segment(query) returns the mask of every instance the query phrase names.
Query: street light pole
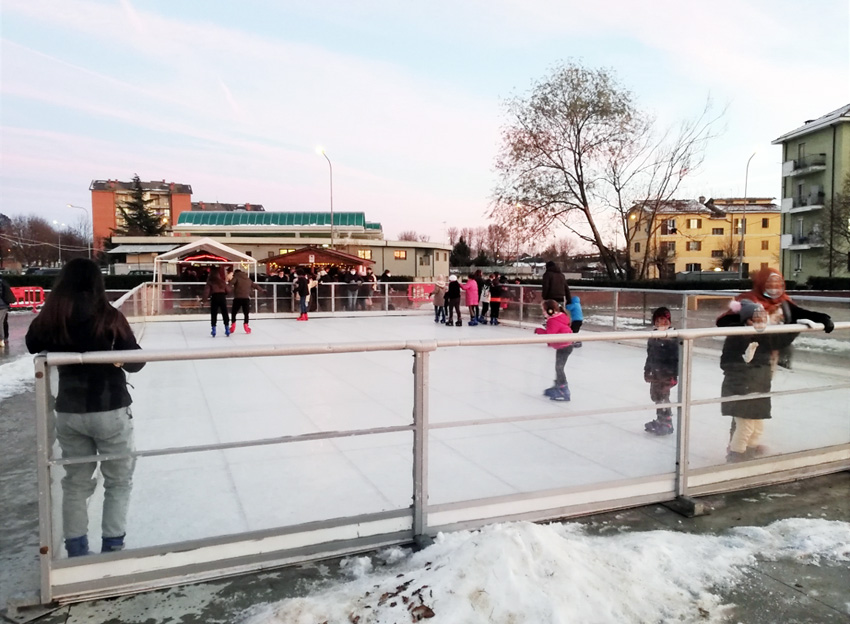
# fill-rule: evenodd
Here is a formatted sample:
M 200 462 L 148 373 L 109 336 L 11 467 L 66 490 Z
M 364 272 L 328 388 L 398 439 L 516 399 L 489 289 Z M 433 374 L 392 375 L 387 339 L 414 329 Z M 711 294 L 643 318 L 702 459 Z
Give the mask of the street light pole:
M 743 279 L 744 238 L 745 231 L 748 187 L 748 173 L 751 160 L 757 154 L 754 151 L 747 161 L 745 172 L 744 203 L 741 216 L 740 227 L 741 230 L 739 256 L 739 278 Z
M 62 263 L 61 233 L 61 229 L 57 230 L 58 238 L 58 260 L 60 266 Z M 53 220 L 53 224 L 64 228 L 66 224 Z
M 333 201 L 333 179 L 332 164 L 328 156 L 323 148 L 319 148 L 320 154 L 324 156 L 329 165 L 330 179 L 330 237 L 331 241 L 330 246 L 332 250 L 334 246 L 334 224 Z
M 88 235 L 90 233 L 86 232 L 87 238 L 87 245 L 88 259 L 91 259 L 92 255 L 92 248 L 91 241 Z M 87 209 L 81 206 L 75 205 L 69 203 L 66 207 L 73 208 L 83 210 L 88 218 L 88 213 Z M 91 221 L 92 225 L 93 230 L 93 221 Z M 93 237 L 93 231 L 92 234 Z

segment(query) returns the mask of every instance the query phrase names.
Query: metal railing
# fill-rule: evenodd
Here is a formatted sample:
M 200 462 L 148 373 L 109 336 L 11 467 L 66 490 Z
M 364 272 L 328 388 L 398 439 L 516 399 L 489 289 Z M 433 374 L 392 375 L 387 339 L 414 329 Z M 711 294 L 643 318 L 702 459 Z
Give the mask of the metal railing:
M 42 602 L 70 601 L 144 590 L 406 542 L 444 530 L 478 527 L 491 522 L 517 519 L 546 520 L 774 482 L 796 477 L 845 470 L 850 466 L 850 437 L 800 451 L 739 464 L 696 467 L 691 430 L 696 410 L 737 398 L 699 397 L 692 392 L 697 341 L 753 333 L 753 328 L 712 328 L 656 332 L 652 336 L 678 339 L 681 345 L 678 396 L 665 406 L 677 411 L 675 453 L 663 460 L 664 467 L 639 477 L 609 477 L 581 486 L 548 486 L 542 483 L 513 495 L 491 494 L 434 502 L 430 466 L 433 437 L 447 431 L 486 431 L 488 427 L 548 422 L 565 418 L 601 418 L 656 411 L 658 404 L 644 402 L 569 412 L 508 413 L 485 418 L 432 420 L 431 403 L 432 356 L 446 349 L 481 347 L 519 348 L 551 341 L 551 336 L 301 345 L 272 344 L 246 348 L 180 349 L 87 353 L 48 353 L 35 357 Z M 390 352 L 412 352 L 412 417 L 409 422 L 340 430 L 322 430 L 228 441 L 141 450 L 131 454 L 137 458 L 174 457 L 243 449 L 257 450 L 274 445 L 294 445 L 402 435 L 411 460 L 410 505 L 353 514 L 340 508 L 336 516 L 150 545 L 122 552 L 71 559 L 59 559 L 59 541 L 54 533 L 54 477 L 63 465 L 121 458 L 113 455 L 65 459 L 54 456 L 50 402 L 51 377 L 56 366 L 126 362 L 202 362 L 208 360 L 291 357 Z M 747 395 L 745 399 L 840 392 L 850 389 L 850 377 L 824 376 L 822 384 L 774 391 L 765 395 Z M 568 334 L 557 340 L 589 343 L 621 345 L 630 341 L 646 342 L 647 331 Z M 768 328 L 765 333 L 813 332 L 819 329 L 793 325 Z M 126 298 L 121 305 L 139 308 L 147 303 L 142 290 Z M 835 412 L 850 433 L 850 417 L 845 404 Z M 850 322 L 836 324 L 836 336 L 849 337 Z M 529 322 L 521 305 L 516 312 L 522 322 Z M 483 440 L 481 432 L 471 440 Z

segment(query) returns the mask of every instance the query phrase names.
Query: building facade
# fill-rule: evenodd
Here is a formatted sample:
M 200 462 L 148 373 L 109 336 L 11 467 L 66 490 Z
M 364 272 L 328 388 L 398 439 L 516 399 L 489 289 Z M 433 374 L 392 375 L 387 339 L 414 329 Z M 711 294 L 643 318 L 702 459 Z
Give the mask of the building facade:
M 781 214 L 782 218 L 782 270 L 785 278 L 803 281 L 812 276 L 850 276 L 850 249 L 841 247 L 842 237 L 826 222 L 825 215 L 850 173 L 850 104 L 816 119 L 808 121 L 802 126 L 777 138 L 772 143 L 783 147 Z M 835 255 L 828 252 L 835 248 L 843 256 L 842 261 L 836 261 Z M 845 222 L 841 226 L 845 228 L 850 226 Z
M 771 198 L 722 198 L 706 200 L 701 196 L 698 200 L 670 200 L 648 206 L 637 204 L 628 215 L 630 250 L 633 264 L 640 264 L 646 259 L 646 277 L 652 279 L 672 279 L 677 273 L 726 270 L 748 276 L 750 272 L 766 266 L 778 266 L 780 258 L 780 209 Z
M 95 249 L 103 249 L 105 241 L 111 239 L 114 229 L 123 226 L 123 217 L 119 208 L 132 200 L 133 182 L 111 180 L 93 180 L 90 185 L 92 200 L 92 227 Z M 192 210 L 191 196 L 192 190 L 191 185 L 161 181 L 141 182 L 144 200 L 151 202 L 147 205 L 158 217 L 169 225 L 173 224 L 183 212 Z
M 296 251 L 307 246 L 314 246 L 331 248 L 375 263 L 373 268 L 378 274 L 390 269 L 391 274 L 425 280 L 449 273 L 450 245 L 430 242 L 385 240 L 380 223 L 368 222 L 362 212 L 334 212 L 333 217 L 333 244 L 331 232 L 331 216 L 329 212 L 301 212 L 196 211 L 182 213 L 167 235 L 154 237 L 113 236 L 112 243 L 118 246 L 109 253 L 116 259 L 116 272 L 121 273 L 131 270 L 152 270 L 155 256 L 179 246 L 207 236 L 260 261 Z

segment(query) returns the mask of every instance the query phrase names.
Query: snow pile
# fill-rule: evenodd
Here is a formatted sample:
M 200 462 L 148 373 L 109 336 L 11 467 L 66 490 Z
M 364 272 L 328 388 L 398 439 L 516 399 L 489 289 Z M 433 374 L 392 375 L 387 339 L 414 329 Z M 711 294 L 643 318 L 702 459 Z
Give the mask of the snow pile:
M 25 355 L 8 363 L 0 364 L 0 400 L 29 390 L 33 387 L 34 377 L 33 356 Z
M 505 624 L 658 622 L 662 621 L 722 623 L 730 610 L 712 590 L 730 587 L 742 577 L 742 570 L 760 557 L 799 559 L 813 563 L 850 561 L 850 523 L 795 519 L 776 522 L 765 528 L 744 527 L 721 537 L 663 531 L 597 536 L 587 535 L 582 525 L 514 523 L 489 526 L 479 531 L 439 535 L 435 544 L 392 565 L 398 551 L 386 558 L 388 566 L 375 570 L 367 557 L 348 559 L 345 568 L 354 580 L 320 590 L 310 597 L 291 599 L 252 612 L 245 624 L 351 624 L 384 624 L 409 622 Z

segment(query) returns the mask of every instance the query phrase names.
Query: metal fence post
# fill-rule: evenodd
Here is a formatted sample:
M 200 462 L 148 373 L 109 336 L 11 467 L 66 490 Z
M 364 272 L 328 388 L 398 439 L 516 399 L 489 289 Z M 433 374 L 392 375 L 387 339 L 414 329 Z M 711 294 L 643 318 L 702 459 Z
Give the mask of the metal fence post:
M 389 311 L 389 283 L 383 283 L 384 297 L 384 311 L 387 312 Z
M 278 284 L 273 282 L 272 286 L 273 290 L 272 294 L 273 298 L 273 313 L 277 314 L 278 308 L 277 304 L 278 302 Z
M 429 351 L 423 350 L 414 350 L 414 399 L 413 418 L 414 422 L 413 441 L 413 532 L 415 538 L 426 534 L 427 524 L 427 517 L 426 510 L 428 498 L 428 389 L 429 367 Z
M 330 283 L 331 289 L 330 293 L 331 303 L 331 307 L 330 309 L 332 313 L 335 313 L 335 305 L 336 295 L 335 290 L 336 284 L 334 283 Z
M 614 290 L 613 295 L 613 330 L 616 331 L 617 329 L 618 319 L 619 297 L 619 291 Z
M 680 405 L 677 411 L 677 444 L 676 487 L 677 497 L 687 497 L 688 489 L 689 457 L 689 433 L 690 423 L 692 360 L 694 339 L 686 339 L 681 341 L 680 365 L 678 391 L 678 401 Z
M 682 329 L 688 329 L 688 311 L 689 297 L 688 293 L 683 293 L 682 298 Z
M 523 320 L 524 300 L 524 286 L 520 284 L 519 291 L 519 313 L 518 320 L 521 328 Z
M 35 376 L 36 422 L 37 468 L 39 523 L 40 583 L 40 593 L 42 605 L 52 602 L 51 573 L 53 554 L 50 473 L 49 463 L 50 459 L 52 424 L 50 418 L 49 400 L 50 386 L 45 354 L 40 354 L 34 359 Z

